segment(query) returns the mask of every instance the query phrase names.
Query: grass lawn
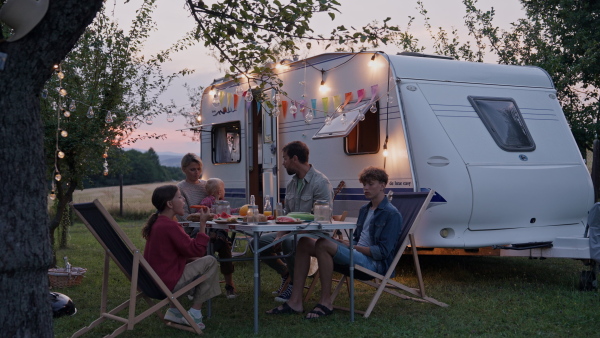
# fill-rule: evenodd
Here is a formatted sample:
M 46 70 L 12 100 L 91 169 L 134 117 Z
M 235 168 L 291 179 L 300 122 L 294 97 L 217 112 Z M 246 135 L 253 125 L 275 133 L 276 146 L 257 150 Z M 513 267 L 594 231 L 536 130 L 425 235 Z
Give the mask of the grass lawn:
M 260 316 L 260 337 L 312 337 L 319 335 L 338 337 L 438 336 L 486 336 L 493 337 L 502 336 L 589 337 L 598 335 L 598 291 L 582 292 L 577 290 L 579 271 L 585 269 L 580 262 L 564 259 L 530 260 L 526 258 L 421 256 L 421 266 L 428 295 L 448 304 L 448 309 L 433 305 L 403 300 L 384 294 L 368 320 L 356 315 L 355 323 L 350 323 L 348 312 L 337 311 L 330 317 L 309 321 L 298 315 Z M 75 302 L 78 312 L 73 317 L 62 317 L 54 320 L 55 337 L 68 337 L 97 318 L 99 312 L 102 269 L 104 253 L 95 239 L 79 221 L 70 228 L 70 248 L 57 252 L 58 262 L 65 254 L 73 265 L 89 269 L 81 285 L 55 291 L 67 294 Z M 247 337 L 253 335 L 253 301 L 252 262 L 237 263 L 234 276 L 239 292 L 239 298 L 228 300 L 223 295 L 213 300 L 213 317 L 205 320 L 205 337 Z M 135 330 L 124 333 L 122 337 L 187 337 L 193 334 L 167 327 L 154 315 L 137 325 Z M 262 265 L 262 292 L 260 298 L 261 313 L 277 305 L 271 294 L 278 284 L 279 278 L 267 265 Z M 113 263 L 111 267 L 109 309 L 121 303 L 128 297 L 128 282 Z M 406 285 L 417 286 L 411 256 L 404 256 L 397 269 L 397 279 Z M 120 225 L 140 250 L 144 247 L 140 232 L 143 222 L 121 221 Z M 356 308 L 365 308 L 373 292 L 362 284 L 356 283 Z M 107 321 L 89 333 L 87 337 L 98 337 L 110 334 L 119 324 L 113 321 Z M 317 291 L 305 306 L 305 310 L 310 310 L 317 302 L 318 286 Z M 347 296 L 344 292 L 338 300 L 347 305 Z M 189 307 L 189 301 L 184 299 L 184 306 Z

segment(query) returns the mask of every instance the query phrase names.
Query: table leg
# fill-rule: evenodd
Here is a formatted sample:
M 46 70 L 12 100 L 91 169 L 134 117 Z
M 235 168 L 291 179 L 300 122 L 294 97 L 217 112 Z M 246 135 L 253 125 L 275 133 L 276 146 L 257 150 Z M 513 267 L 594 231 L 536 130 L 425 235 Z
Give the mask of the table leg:
M 354 257 L 353 250 L 353 244 L 352 240 L 353 236 L 353 231 L 354 230 L 350 229 L 349 234 L 349 238 L 350 260 L 349 272 L 350 294 L 350 318 L 351 322 L 354 322 L 354 268 L 353 255 Z
M 254 241 L 253 239 L 254 251 L 254 286 L 254 333 L 257 334 L 259 327 L 258 319 L 259 295 L 260 286 L 259 269 L 260 269 L 259 262 L 259 237 L 257 232 L 254 232 L 253 235 Z

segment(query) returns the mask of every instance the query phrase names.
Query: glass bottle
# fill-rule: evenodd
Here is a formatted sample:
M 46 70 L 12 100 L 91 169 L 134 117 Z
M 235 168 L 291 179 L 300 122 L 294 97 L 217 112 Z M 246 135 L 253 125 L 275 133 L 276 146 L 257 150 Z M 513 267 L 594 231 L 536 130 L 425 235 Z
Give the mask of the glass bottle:
M 270 196 L 266 194 L 265 201 L 263 210 L 263 214 L 268 217 L 272 215 L 273 213 L 273 209 L 271 205 Z

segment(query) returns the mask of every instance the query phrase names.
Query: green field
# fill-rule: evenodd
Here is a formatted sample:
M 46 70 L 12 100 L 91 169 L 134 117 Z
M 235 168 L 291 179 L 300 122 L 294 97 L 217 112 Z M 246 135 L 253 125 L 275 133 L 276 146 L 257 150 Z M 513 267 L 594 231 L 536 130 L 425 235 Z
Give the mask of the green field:
M 578 291 L 579 272 L 585 268 L 579 261 L 563 259 L 532 260 L 525 258 L 446 256 L 421 256 L 421 266 L 428 295 L 448 304 L 447 308 L 412 301 L 400 300 L 385 293 L 368 320 L 357 315 L 355 323 L 350 323 L 348 312 L 336 311 L 333 316 L 309 322 L 299 315 L 269 316 L 261 313 L 279 304 L 274 302 L 271 292 L 278 285 L 279 277 L 264 264 L 262 271 L 262 291 L 260 297 L 260 337 L 311 337 L 318 335 L 357 337 L 418 336 L 436 337 L 441 336 L 459 337 L 468 336 L 500 337 L 504 336 L 589 337 L 598 335 L 598 291 L 584 292 Z M 64 293 L 73 299 L 78 309 L 76 316 L 54 319 L 55 337 L 67 337 L 96 318 L 99 312 L 101 276 L 104 253 L 99 244 L 83 225 L 77 221 L 70 229 L 70 248 L 57 252 L 57 257 L 68 256 L 72 266 L 85 267 L 88 271 L 81 285 L 55 291 Z M 205 320 L 207 337 L 247 337 L 253 335 L 252 290 L 252 262 L 237 263 L 234 277 L 239 290 L 239 297 L 230 301 L 222 295 L 213 300 L 212 318 Z M 193 334 L 167 327 L 154 315 L 139 323 L 134 331 L 126 332 L 122 337 L 187 337 Z M 111 267 L 109 306 L 119 304 L 128 297 L 128 282 L 113 263 Z M 417 286 L 411 256 L 404 256 L 397 269 L 397 281 L 412 286 Z M 139 248 L 144 246 L 140 231 L 144 221 L 119 222 L 121 226 Z M 357 282 L 356 302 L 358 308 L 365 308 L 372 291 Z M 116 322 L 110 320 L 89 333 L 87 337 L 100 337 L 108 334 L 118 326 Z M 309 311 L 318 301 L 316 293 L 304 307 Z M 347 304 L 347 293 L 341 293 L 339 305 Z M 142 310 L 145 305 L 140 301 L 139 305 Z M 186 298 L 183 305 L 190 306 Z

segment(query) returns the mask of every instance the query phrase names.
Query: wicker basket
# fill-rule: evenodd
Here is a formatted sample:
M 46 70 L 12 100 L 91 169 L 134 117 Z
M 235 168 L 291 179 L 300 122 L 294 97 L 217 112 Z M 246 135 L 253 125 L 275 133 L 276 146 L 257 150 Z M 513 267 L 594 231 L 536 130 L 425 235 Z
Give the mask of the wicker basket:
M 50 285 L 51 288 L 63 288 L 78 285 L 82 282 L 85 273 L 87 269 L 79 267 L 72 267 L 70 273 L 67 272 L 66 268 L 55 268 L 49 269 L 48 273 Z

